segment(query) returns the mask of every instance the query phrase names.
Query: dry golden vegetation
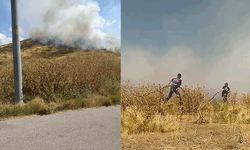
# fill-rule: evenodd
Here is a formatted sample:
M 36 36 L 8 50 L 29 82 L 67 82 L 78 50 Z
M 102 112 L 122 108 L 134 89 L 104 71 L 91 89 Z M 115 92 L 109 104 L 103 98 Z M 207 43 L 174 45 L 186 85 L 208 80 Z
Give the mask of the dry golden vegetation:
M 181 95 L 183 104 L 180 108 L 178 97 L 174 97 L 168 102 L 164 104 L 163 100 L 166 91 L 168 95 L 168 90 L 165 85 L 158 85 L 142 84 L 136 87 L 128 82 L 126 82 L 122 85 L 121 92 L 121 127 L 122 149 L 177 149 L 175 150 L 193 149 L 250 149 L 250 133 L 249 129 L 250 117 L 250 94 L 240 94 L 236 92 L 230 94 L 227 104 L 217 101 L 211 101 L 209 94 L 204 94 L 205 87 L 201 88 L 186 87 L 178 90 Z
M 16 116 L 32 114 L 46 114 L 62 110 L 83 108 L 88 107 L 95 107 L 115 105 L 120 104 L 120 86 L 121 68 L 120 55 L 115 53 L 103 52 L 96 50 L 85 51 L 75 50 L 65 47 L 58 47 L 44 46 L 31 40 L 21 41 L 22 73 L 22 78 L 23 92 L 25 105 L 14 105 L 14 81 L 12 44 L 0 46 L 0 103 L 2 103 L 0 107 L 0 117 Z

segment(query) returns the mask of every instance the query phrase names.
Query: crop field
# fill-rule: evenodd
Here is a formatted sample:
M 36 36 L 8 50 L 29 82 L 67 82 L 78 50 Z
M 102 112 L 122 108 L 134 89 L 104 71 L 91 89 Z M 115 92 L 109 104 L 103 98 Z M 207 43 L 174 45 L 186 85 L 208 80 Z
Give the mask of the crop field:
M 210 150 L 250 149 L 250 129 L 249 125 L 250 121 L 250 94 L 242 94 L 238 92 L 233 92 L 228 96 L 228 101 L 224 103 L 220 101 L 211 101 L 211 96 L 203 91 L 206 91 L 205 87 L 192 87 L 186 86 L 178 90 L 181 96 L 183 105 L 179 106 L 179 101 L 178 97 L 172 97 L 169 101 L 164 104 L 163 102 L 166 91 L 168 95 L 169 90 L 165 85 L 161 85 L 145 83 L 135 86 L 128 81 L 122 84 L 121 91 L 121 149 L 136 149 L 140 150 L 147 149 L 172 150 L 170 149 L 181 150 L 191 150 L 212 149 Z

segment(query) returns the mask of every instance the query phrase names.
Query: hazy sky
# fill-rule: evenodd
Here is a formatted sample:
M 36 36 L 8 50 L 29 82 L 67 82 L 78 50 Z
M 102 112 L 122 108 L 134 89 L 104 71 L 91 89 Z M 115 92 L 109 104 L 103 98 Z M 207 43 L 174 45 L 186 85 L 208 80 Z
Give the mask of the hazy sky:
M 46 18 L 46 13 L 48 10 L 56 15 L 56 16 L 47 13 L 47 17 L 57 17 L 54 22 L 49 22 L 51 26 L 48 29 L 49 32 L 59 29 L 63 30 L 65 32 L 70 31 L 64 29 L 74 27 L 73 23 L 77 24 L 84 25 L 84 15 L 89 16 L 91 13 L 95 15 L 93 20 L 87 20 L 91 26 L 92 33 L 97 34 L 103 37 L 108 33 L 116 34 L 120 39 L 121 15 L 121 4 L 120 0 L 63 0 L 18 0 L 19 18 L 20 33 L 21 39 L 25 39 L 30 37 L 30 32 L 32 28 L 39 27 L 44 27 L 45 22 L 44 18 Z M 11 5 L 10 0 L 0 0 L 0 45 L 6 44 L 12 42 L 11 27 Z M 69 2 L 66 7 L 61 7 L 61 3 L 65 2 Z M 69 6 L 69 4 L 73 4 L 75 6 Z M 58 4 L 58 6 L 55 5 Z
M 226 81 L 232 89 L 238 89 L 243 92 L 250 91 L 250 10 L 250 1 L 248 0 L 150 0 L 123 0 L 121 4 L 121 9 L 122 27 L 121 31 L 122 53 L 122 80 L 130 80 L 136 84 L 150 80 L 151 83 L 158 83 L 167 84 L 171 78 L 176 77 L 177 73 L 182 73 L 183 85 L 203 85 L 209 88 L 221 88 Z

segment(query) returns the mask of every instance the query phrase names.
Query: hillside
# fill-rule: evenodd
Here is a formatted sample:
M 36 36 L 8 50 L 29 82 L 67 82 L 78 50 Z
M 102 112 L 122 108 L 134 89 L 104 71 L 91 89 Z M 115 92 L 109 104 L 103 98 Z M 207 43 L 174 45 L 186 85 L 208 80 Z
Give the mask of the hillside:
M 67 56 L 77 56 L 78 53 L 82 53 L 83 52 L 88 54 L 101 53 L 104 55 L 107 55 L 108 53 L 112 55 L 117 56 L 118 60 L 120 58 L 120 54 L 115 53 L 104 50 L 94 50 L 96 51 L 90 50 L 85 50 L 83 51 L 78 49 L 74 49 L 64 46 L 66 47 L 47 46 L 40 43 L 32 40 L 30 39 L 25 39 L 27 40 L 20 41 L 21 49 L 21 57 L 22 61 L 26 60 L 27 59 L 35 59 L 39 58 L 50 59 L 54 58 L 57 59 L 62 59 L 66 57 Z M 0 47 L 0 63 L 1 67 L 9 64 L 9 61 L 13 61 L 13 50 L 12 43 L 4 45 L 2 45 Z
M 36 102 L 47 111 L 48 107 L 54 111 L 69 109 L 76 109 L 86 107 L 108 106 L 120 103 L 120 90 L 121 68 L 121 58 L 119 53 L 116 53 L 105 50 L 83 50 L 75 49 L 65 46 L 57 47 L 44 45 L 32 40 L 28 39 L 20 42 L 21 48 L 22 74 L 23 96 L 23 101 L 26 103 L 32 103 L 32 107 Z M 12 44 L 8 44 L 0 46 L 0 103 L 3 103 L 1 107 L 5 107 L 5 105 L 14 103 L 14 84 L 13 61 L 13 52 Z M 34 110 L 29 110 L 32 112 L 25 112 L 29 108 L 25 108 L 22 113 L 9 111 L 0 111 L 0 116 L 19 115 L 34 113 Z M 12 107 L 6 106 L 6 108 L 16 110 L 15 106 Z M 39 106 L 33 106 L 39 108 L 39 113 L 41 111 Z M 53 104 L 53 108 L 49 107 Z

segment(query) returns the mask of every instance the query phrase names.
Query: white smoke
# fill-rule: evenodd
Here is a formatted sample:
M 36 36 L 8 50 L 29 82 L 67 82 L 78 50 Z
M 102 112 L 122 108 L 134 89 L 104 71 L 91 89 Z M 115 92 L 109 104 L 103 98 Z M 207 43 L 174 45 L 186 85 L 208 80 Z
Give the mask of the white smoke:
M 230 87 L 233 91 L 238 90 L 245 93 L 250 91 L 250 42 L 250 32 L 249 28 L 250 24 L 249 17 L 249 1 L 245 0 L 239 1 L 225 0 L 222 7 L 216 9 L 212 9 L 208 12 L 199 13 L 198 16 L 192 15 L 188 17 L 196 18 L 194 19 L 199 25 L 199 18 L 214 17 L 210 23 L 197 30 L 199 33 L 196 37 L 191 36 L 187 38 L 182 38 L 170 39 L 169 43 L 177 43 L 182 44 L 184 39 L 190 43 L 184 45 L 190 45 L 190 47 L 171 44 L 166 47 L 162 47 L 159 51 L 157 46 L 149 49 L 149 44 L 146 43 L 139 48 L 134 46 L 124 48 L 122 55 L 122 80 L 129 80 L 135 84 L 141 83 L 148 80 L 152 83 L 166 84 L 179 73 L 182 73 L 183 85 L 195 86 L 199 85 L 200 87 L 205 86 L 206 89 L 214 89 L 217 91 L 221 89 L 225 82 L 228 82 Z M 177 19 L 163 21 L 163 26 L 165 25 L 167 29 L 171 31 L 171 28 L 183 30 L 185 27 L 181 21 Z M 199 42 L 205 42 L 209 47 L 201 47 Z M 216 15 L 214 16 L 209 15 L 216 11 Z M 194 45 L 199 45 L 195 48 L 189 48 Z M 175 25 L 179 27 L 171 27 Z M 163 53 L 159 56 L 159 52 Z M 167 52 L 161 52 L 164 50 Z M 154 54 L 158 53 L 158 56 Z
M 106 33 L 102 31 L 103 27 L 108 24 L 112 24 L 112 21 L 107 21 L 99 15 L 100 8 L 96 2 L 85 2 L 82 4 L 72 4 L 72 1 L 62 0 L 53 0 L 50 5 L 43 13 L 41 22 L 38 26 L 31 29 L 29 36 L 33 39 L 37 39 L 46 43 L 47 42 L 52 40 L 57 43 L 54 44 L 62 44 L 83 49 L 92 48 L 98 49 L 103 47 L 110 50 L 114 50 L 120 47 L 120 38 L 117 34 L 111 33 Z
M 249 60 L 250 56 L 250 50 L 249 52 L 250 45 L 248 40 L 244 43 L 237 44 L 237 41 L 232 41 L 232 51 L 220 59 L 210 62 L 202 59 L 196 55 L 192 49 L 185 47 L 173 47 L 164 54 L 160 56 L 153 56 L 152 51 L 144 49 L 136 48 L 130 48 L 122 53 L 122 80 L 130 80 L 133 84 L 137 84 L 145 82 L 150 81 L 150 83 L 163 84 L 168 84 L 171 79 L 177 76 L 178 72 L 182 74 L 183 86 L 186 85 L 195 87 L 199 86 L 200 87 L 204 86 L 208 90 L 212 88 L 216 91 L 221 89 L 225 82 L 228 82 L 230 87 L 233 91 L 238 90 L 245 93 L 249 91 L 250 79 L 250 68 L 249 70 L 250 62 Z M 250 36 L 248 39 L 250 40 Z

